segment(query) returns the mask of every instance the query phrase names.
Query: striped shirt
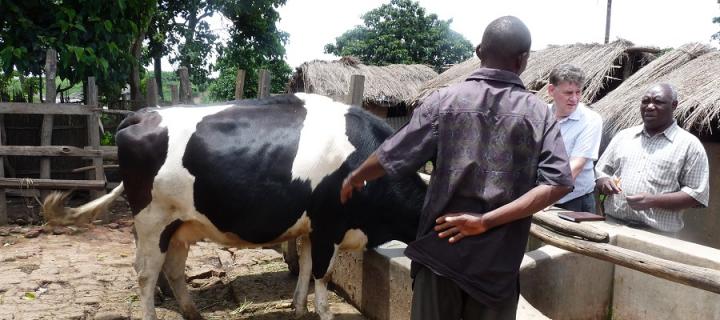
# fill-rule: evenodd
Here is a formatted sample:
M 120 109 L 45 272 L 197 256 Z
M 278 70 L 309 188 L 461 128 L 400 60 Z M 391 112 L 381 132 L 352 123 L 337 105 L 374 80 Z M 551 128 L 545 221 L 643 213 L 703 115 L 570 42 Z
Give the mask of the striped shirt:
M 633 210 L 625 199 L 625 195 L 632 195 L 642 192 L 653 194 L 659 194 L 683 191 L 699 202 L 702 206 L 707 207 L 709 200 L 709 168 L 707 155 L 700 140 L 674 123 L 663 132 L 651 137 L 644 129 L 643 125 L 633 127 L 620 131 L 612 140 L 598 162 L 595 169 L 598 178 L 609 177 L 616 177 L 621 179 L 620 187 L 623 191 L 619 194 L 608 196 L 605 207 L 605 213 L 613 217 L 632 223 L 639 223 L 666 232 L 677 232 L 684 227 L 682 211 L 654 208 L 643 210 Z

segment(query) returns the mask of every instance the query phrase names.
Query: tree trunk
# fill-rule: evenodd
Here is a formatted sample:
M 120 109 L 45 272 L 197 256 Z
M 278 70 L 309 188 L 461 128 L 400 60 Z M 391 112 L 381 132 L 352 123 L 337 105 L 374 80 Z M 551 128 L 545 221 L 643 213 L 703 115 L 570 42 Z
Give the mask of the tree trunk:
M 135 59 L 135 62 L 133 63 L 131 75 L 130 80 L 130 85 L 132 105 L 132 110 L 137 110 L 141 108 L 144 104 L 144 98 L 141 91 L 140 84 L 140 57 L 142 49 L 142 43 L 145 37 L 145 31 L 141 31 L 131 47 L 131 53 Z

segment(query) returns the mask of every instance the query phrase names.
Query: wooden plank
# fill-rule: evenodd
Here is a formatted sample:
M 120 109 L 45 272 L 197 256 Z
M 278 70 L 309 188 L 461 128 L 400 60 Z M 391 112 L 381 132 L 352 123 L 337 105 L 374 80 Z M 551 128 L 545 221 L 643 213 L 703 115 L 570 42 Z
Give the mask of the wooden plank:
M 676 262 L 660 258 L 650 255 L 604 243 L 596 243 L 562 236 L 534 223 L 531 227 L 531 234 L 537 237 L 544 242 L 563 249 L 599 259 L 671 281 L 720 294 L 720 271 Z
M 126 116 L 133 113 L 135 111 L 128 110 L 110 109 L 102 109 L 100 113 L 118 115 L 122 115 Z
M 244 85 L 246 73 L 246 71 L 242 69 L 238 69 L 236 77 L 235 89 L 235 93 L 234 96 L 236 100 L 241 100 L 243 96 Z
M 146 98 L 146 106 L 149 107 L 157 107 L 158 105 L 157 85 L 154 77 L 148 79 L 148 81 L 146 84 L 147 97 Z
M 7 156 L 36 156 L 47 157 L 66 156 L 89 157 L 102 157 L 103 153 L 99 150 L 86 149 L 72 146 L 0 146 L 0 155 Z
M 174 105 L 180 104 L 178 103 L 180 102 L 179 95 L 178 86 L 173 84 L 174 85 L 170 85 L 171 93 L 171 104 Z
M 104 180 L 71 180 L 49 179 L 10 178 L 0 178 L 0 188 L 5 189 L 5 188 L 24 189 L 81 189 L 104 190 L 106 183 Z M 0 194 L 4 195 L 4 191 Z
M 365 77 L 362 75 L 352 75 L 351 78 L 349 90 L 346 103 L 350 105 L 355 106 L 361 107 L 363 102 L 364 92 L 364 85 Z
M 42 114 L 65 115 L 88 115 L 92 113 L 95 106 L 86 106 L 74 104 L 69 104 L 47 103 L 42 104 L 32 103 L 16 103 L 0 102 L 0 114 Z
M 53 49 L 48 49 L 46 52 L 45 70 L 46 84 L 46 103 L 56 103 L 56 86 L 55 81 L 57 66 L 57 52 Z M 54 118 L 53 114 L 44 114 L 41 129 L 41 139 L 40 144 L 43 146 L 48 146 L 52 144 L 52 138 Z M 51 159 L 45 157 L 40 160 L 40 178 L 45 179 L 51 179 Z M 47 194 L 42 194 L 43 199 Z
M 100 152 L 100 114 L 99 110 L 94 110 L 94 112 L 87 117 L 88 139 L 88 144 L 90 148 Z M 105 177 L 103 165 L 103 157 L 101 155 L 92 158 L 92 165 L 96 167 L 94 171 L 88 171 L 88 179 L 105 181 Z M 88 105 L 98 105 L 98 95 L 97 88 L 94 77 L 88 77 L 88 84 L 87 101 Z M 92 198 L 97 198 L 105 194 L 104 184 L 100 191 L 91 190 L 90 194 Z M 104 211 L 99 218 L 105 223 L 109 222 L 109 215 Z
M 116 161 L 117 159 L 117 146 L 100 146 L 100 151 L 102 155 L 103 159 L 107 160 Z M 94 150 L 90 147 L 86 147 L 83 149 L 88 150 Z
M 270 96 L 271 78 L 271 72 L 265 69 L 261 69 L 259 73 L 258 88 L 258 98 L 263 98 L 268 97 Z
M 8 223 L 7 206 L 5 188 L 0 187 L 0 225 L 5 225 Z M 0 113 L 0 146 L 3 145 L 2 141 L 4 130 L 4 115 Z M 0 179 L 5 178 L 4 167 L 4 157 L 0 155 Z

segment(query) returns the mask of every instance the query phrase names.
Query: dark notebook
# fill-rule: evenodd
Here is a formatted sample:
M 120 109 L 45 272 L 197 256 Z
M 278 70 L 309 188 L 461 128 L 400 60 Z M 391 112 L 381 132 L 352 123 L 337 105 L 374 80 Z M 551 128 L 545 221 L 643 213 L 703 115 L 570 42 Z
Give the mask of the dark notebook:
M 606 217 L 595 214 L 588 212 L 558 212 L 558 217 L 562 219 L 575 222 L 590 221 L 604 221 Z

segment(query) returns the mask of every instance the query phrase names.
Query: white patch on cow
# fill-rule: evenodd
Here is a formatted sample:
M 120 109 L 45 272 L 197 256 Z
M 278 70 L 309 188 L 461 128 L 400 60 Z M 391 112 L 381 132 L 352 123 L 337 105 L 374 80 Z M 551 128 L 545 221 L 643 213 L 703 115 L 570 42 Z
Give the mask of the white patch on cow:
M 162 118 L 160 126 L 168 129 L 169 142 L 166 160 L 156 176 L 152 193 L 154 200 L 165 199 L 172 201 L 182 201 L 186 203 L 173 203 L 172 205 L 194 209 L 193 188 L 194 178 L 182 164 L 182 160 L 189 139 L 196 130 L 197 124 L 205 117 L 226 109 L 233 105 L 221 105 L 206 107 L 182 107 L 163 109 L 158 111 Z
M 355 151 L 355 147 L 350 142 L 346 134 L 346 121 L 345 116 L 350 106 L 334 101 L 327 97 L 309 94 L 295 93 L 297 97 L 305 102 L 307 113 L 300 135 L 298 150 L 292 166 L 292 175 L 294 179 L 309 180 L 313 190 L 323 178 L 338 169 L 351 153 Z
M 346 250 L 355 251 L 364 249 L 368 241 L 367 235 L 359 229 L 351 229 L 346 231 L 344 236 L 341 242 L 338 246 L 340 250 Z

